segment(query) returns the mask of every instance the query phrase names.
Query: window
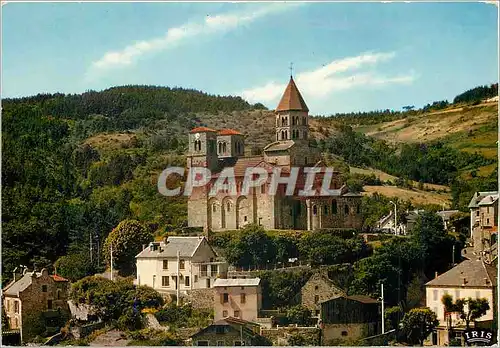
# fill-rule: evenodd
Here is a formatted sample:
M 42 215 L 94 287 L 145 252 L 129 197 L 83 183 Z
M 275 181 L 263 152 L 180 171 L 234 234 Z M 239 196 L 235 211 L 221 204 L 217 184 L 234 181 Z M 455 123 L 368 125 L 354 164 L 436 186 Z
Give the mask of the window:
M 223 341 L 217 341 L 217 346 L 224 346 L 225 344 L 225 342 Z
M 344 207 L 344 212 L 345 214 L 349 214 L 349 206 L 346 204 Z
M 167 276 L 162 276 L 162 287 L 168 287 L 169 285 L 169 277 Z
M 47 309 L 50 310 L 52 309 L 52 300 L 48 300 L 47 303 Z
M 199 340 L 201 341 L 197 341 L 197 346 L 209 346 L 209 341 L 205 340 Z
M 198 282 L 198 275 L 194 275 L 194 281 L 195 283 Z
M 491 223 L 490 222 L 490 219 L 488 217 L 487 219 L 487 224 Z
M 229 298 L 228 293 L 224 293 L 223 296 L 223 303 L 227 303 L 229 302 Z
M 247 216 L 244 216 L 244 222 L 247 222 Z
M 14 301 L 14 311 L 15 313 L 19 313 L 19 303 L 18 301 Z
M 487 212 L 489 215 L 489 207 L 487 207 Z
M 183 260 L 179 260 L 179 268 L 183 270 L 185 269 L 185 261 Z
M 220 325 L 217 325 L 215 328 L 216 334 L 224 334 L 225 330 L 225 327 Z
M 223 315 L 222 313 L 223 317 L 228 317 L 228 311 L 227 310 L 223 310 Z
M 217 211 L 216 205 L 214 202 L 212 205 L 212 211 L 215 212 Z
M 337 214 L 337 204 L 336 200 L 333 200 L 332 203 L 332 215 Z
M 234 316 L 235 318 L 239 318 L 240 314 L 240 311 L 239 310 L 235 310 L 234 312 Z
M 47 292 L 47 285 L 42 285 L 42 292 Z
M 304 164 L 308 165 L 306 164 L 308 164 L 308 160 L 306 156 L 304 159 Z
M 14 328 L 19 328 L 19 322 L 18 318 L 15 318 L 14 323 L 15 327 L 14 325 Z
M 436 301 L 438 300 L 438 290 L 433 290 L 433 300 Z
M 476 211 L 476 216 L 479 216 L 479 210 Z
M 240 296 L 240 303 L 246 303 L 246 295 L 245 293 L 241 293 Z
M 241 286 L 240 289 L 243 290 L 244 290 L 244 286 Z
M 348 336 L 348 332 L 346 331 L 342 331 L 341 334 L 343 336 Z
M 327 215 L 328 213 L 328 206 L 326 205 L 324 205 L 324 215 Z
M 185 286 L 190 286 L 190 280 L 189 276 L 186 276 L 185 279 Z
M 227 212 L 230 212 L 231 208 L 231 205 L 229 201 L 227 204 Z
M 234 341 L 234 346 L 242 346 L 243 345 L 241 341 Z
M 61 297 L 61 291 L 59 288 L 57 291 L 57 299 L 59 300 Z
M 317 206 L 315 205 L 313 205 L 313 215 L 317 215 Z
M 206 288 L 210 288 L 211 284 L 210 283 L 210 278 L 207 278 L 206 281 Z
M 207 275 L 207 265 L 201 265 L 201 269 L 200 272 L 202 277 L 206 277 Z
M 319 301 L 319 295 L 315 295 L 314 298 L 314 302 L 316 305 Z
M 201 151 L 201 142 L 200 140 L 196 140 L 194 143 L 194 147 L 195 151 Z
M 163 260 L 163 268 L 164 270 L 168 270 L 168 260 Z
M 460 290 L 455 290 L 455 300 L 459 299 L 460 297 Z
M 211 277 L 216 277 L 218 272 L 218 266 L 216 265 L 211 265 Z
M 319 286 L 317 284 L 315 287 L 316 292 L 319 288 Z

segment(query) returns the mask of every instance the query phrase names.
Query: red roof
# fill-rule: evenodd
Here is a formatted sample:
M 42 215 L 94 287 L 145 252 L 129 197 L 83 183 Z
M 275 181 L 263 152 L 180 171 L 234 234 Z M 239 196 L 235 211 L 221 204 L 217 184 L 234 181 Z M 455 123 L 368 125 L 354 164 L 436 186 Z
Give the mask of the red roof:
M 223 129 L 218 132 L 218 135 L 241 135 L 243 134 L 233 129 Z
M 193 129 L 189 132 L 191 133 L 195 133 L 208 132 L 216 132 L 216 130 L 206 127 L 197 127 Z
M 59 282 L 68 282 L 68 280 L 56 274 L 54 275 L 50 275 L 54 281 Z
M 308 112 L 309 110 L 296 85 L 292 77 L 291 77 L 288 85 L 285 90 L 283 95 L 275 111 L 301 111 Z

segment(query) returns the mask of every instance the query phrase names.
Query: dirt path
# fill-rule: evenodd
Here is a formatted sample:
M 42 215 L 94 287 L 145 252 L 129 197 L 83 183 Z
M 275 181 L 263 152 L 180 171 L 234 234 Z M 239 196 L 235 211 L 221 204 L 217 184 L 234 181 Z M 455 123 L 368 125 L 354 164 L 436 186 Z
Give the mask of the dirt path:
M 111 330 L 106 333 L 99 336 L 93 341 L 90 344 L 90 346 L 118 346 L 122 347 L 127 345 L 131 340 L 124 338 L 122 338 L 123 332 L 116 330 Z

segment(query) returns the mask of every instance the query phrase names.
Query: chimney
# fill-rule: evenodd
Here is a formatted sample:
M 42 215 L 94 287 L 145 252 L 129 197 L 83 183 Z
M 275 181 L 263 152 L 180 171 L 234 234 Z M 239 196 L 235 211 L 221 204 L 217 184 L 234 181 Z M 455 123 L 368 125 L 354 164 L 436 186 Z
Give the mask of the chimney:
M 438 278 L 438 273 L 436 270 L 435 275 L 435 279 Z
M 467 280 L 466 277 L 463 277 L 463 285 L 466 285 L 467 284 Z

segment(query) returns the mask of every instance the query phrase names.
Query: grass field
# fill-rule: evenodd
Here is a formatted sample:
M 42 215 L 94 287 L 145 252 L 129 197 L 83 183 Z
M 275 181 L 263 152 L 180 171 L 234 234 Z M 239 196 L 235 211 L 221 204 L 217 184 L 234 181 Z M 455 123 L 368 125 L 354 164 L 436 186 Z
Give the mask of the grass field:
M 364 190 L 363 195 L 372 195 L 376 192 L 384 196 L 389 197 L 397 197 L 403 200 L 408 200 L 416 204 L 430 204 L 450 206 L 451 204 L 451 194 L 447 193 L 441 193 L 431 192 L 414 189 L 412 190 L 401 188 L 394 186 L 364 186 Z

